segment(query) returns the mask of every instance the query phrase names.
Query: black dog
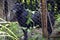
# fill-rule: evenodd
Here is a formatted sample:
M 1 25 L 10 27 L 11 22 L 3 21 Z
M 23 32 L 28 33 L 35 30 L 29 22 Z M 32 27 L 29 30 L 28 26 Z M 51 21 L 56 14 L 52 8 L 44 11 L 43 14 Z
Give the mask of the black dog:
M 41 23 L 40 13 L 41 12 L 37 11 L 33 14 L 32 15 L 31 17 L 32 21 L 31 20 L 29 24 L 26 23 L 28 19 L 28 17 L 27 17 L 29 13 L 28 14 L 28 10 L 27 12 L 22 3 L 16 2 L 15 5 L 14 5 L 12 10 L 15 14 L 18 22 L 20 26 L 29 28 L 34 26 L 39 25 L 41 27 L 42 24 Z M 48 24 L 47 26 L 49 27 L 47 29 L 48 31 L 49 36 L 52 32 L 51 23 L 53 27 L 54 26 L 54 22 L 55 22 L 53 14 L 53 12 L 49 12 L 49 16 L 47 16 L 48 19 L 47 23 L 48 21 L 47 25 Z M 50 20 L 49 18 L 50 15 Z

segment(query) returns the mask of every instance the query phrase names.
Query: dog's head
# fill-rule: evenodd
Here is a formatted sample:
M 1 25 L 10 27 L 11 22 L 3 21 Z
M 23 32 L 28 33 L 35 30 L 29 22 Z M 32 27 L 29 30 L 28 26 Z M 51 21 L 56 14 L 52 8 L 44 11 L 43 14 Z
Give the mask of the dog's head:
M 19 2 L 16 2 L 13 7 L 11 11 L 15 14 L 18 13 L 22 13 L 24 9 L 23 4 Z

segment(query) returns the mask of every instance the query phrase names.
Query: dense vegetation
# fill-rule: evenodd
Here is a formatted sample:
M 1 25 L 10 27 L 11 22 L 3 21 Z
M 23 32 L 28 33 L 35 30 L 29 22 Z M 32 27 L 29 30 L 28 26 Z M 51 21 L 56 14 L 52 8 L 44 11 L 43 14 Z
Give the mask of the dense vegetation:
M 19 39 L 22 40 L 25 37 L 23 36 L 24 35 L 20 25 L 17 22 L 10 22 L 10 24 L 3 24 L 2 27 L 0 28 L 0 32 L 6 32 L 6 35 L 10 35 L 5 38 L 6 40 L 19 40 Z M 47 6 L 48 7 L 48 10 L 50 12 L 56 14 L 52 16 L 55 16 L 55 19 L 56 19 L 56 23 L 55 23 L 56 25 L 55 25 L 57 27 L 58 31 L 60 30 L 60 27 L 59 26 L 60 26 L 60 14 L 59 13 L 60 13 L 60 6 L 59 6 L 59 0 L 58 1 L 57 0 L 53 0 L 52 5 L 50 4 L 50 2 L 49 3 L 47 3 L 48 6 Z M 24 6 L 26 9 L 30 9 L 28 10 L 29 12 L 28 13 L 29 13 L 29 16 L 28 17 L 29 17 L 29 20 L 28 20 L 27 24 L 30 23 L 30 21 L 31 19 L 30 18 L 32 14 L 31 14 L 33 11 L 37 11 L 37 9 L 39 9 L 40 8 L 39 2 L 40 3 L 40 0 L 37 1 L 37 0 L 18 0 L 20 2 L 24 4 L 22 6 Z M 36 30 L 36 28 L 33 28 L 33 29 L 32 28 L 31 29 L 28 29 L 28 40 L 44 40 L 44 38 L 42 37 L 42 34 L 39 33 L 40 31 L 39 32 L 36 31 L 36 32 L 34 32 Z M 23 7 L 22 7 L 20 5 L 21 9 L 18 10 L 18 11 L 21 11 L 21 12 L 24 11 L 24 15 L 26 15 L 23 17 L 24 18 L 23 20 L 20 20 L 18 19 L 20 21 L 24 23 L 25 22 L 26 23 L 26 21 L 25 20 L 27 20 L 27 19 L 24 18 L 27 15 L 26 13 L 27 13 L 24 8 L 24 10 L 20 10 L 23 9 Z M 4 40 L 4 39 L 1 39 L 1 40 Z M 18 13 L 17 15 L 19 15 Z M 8 25 L 8 26 L 5 26 Z M 53 3 L 53 2 L 55 2 Z M 55 21 L 53 20 L 53 21 Z M 4 35 L 4 36 L 6 36 Z M 14 9 L 15 10 L 15 9 Z M 35 15 L 36 16 L 36 15 Z M 34 20 L 35 20 L 35 19 Z M 35 21 L 36 22 L 36 21 Z M 38 23 L 37 23 L 38 24 Z

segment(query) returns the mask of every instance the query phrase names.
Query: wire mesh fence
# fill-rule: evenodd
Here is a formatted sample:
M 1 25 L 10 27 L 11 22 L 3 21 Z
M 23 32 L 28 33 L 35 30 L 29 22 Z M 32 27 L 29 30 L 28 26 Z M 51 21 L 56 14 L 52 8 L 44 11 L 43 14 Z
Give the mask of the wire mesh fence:
M 0 5 L 2 5 L 1 9 L 2 11 L 0 13 L 2 18 L 7 21 L 16 21 L 16 18 L 12 11 L 12 9 L 14 5 L 14 3 L 15 5 L 17 0 L 3 0 L 4 1 L 0 1 L 2 4 Z M 34 12 L 32 11 L 40 11 L 40 14 L 41 13 L 40 9 L 41 11 L 41 8 L 42 4 L 41 6 L 40 3 L 41 5 L 40 0 L 18 0 L 21 4 L 22 3 L 25 9 L 30 9 L 28 11 L 32 10 L 30 11 Z M 60 13 L 59 10 L 60 12 L 59 7 L 60 9 L 59 5 L 59 1 L 58 4 L 56 0 L 56 2 L 53 0 L 47 0 L 47 8 L 48 12 L 53 13 L 54 15 L 52 15 L 52 16 L 56 16 L 55 15 L 56 14 L 59 13 Z M 6 37 L 3 37 L 4 39 L 1 40 L 5 40 L 5 38 Z M 1 35 L 4 36 L 5 36 L 5 35 Z M 3 32 L 2 34 L 4 34 Z M 57 10 L 58 10 L 58 11 L 57 12 Z M 6 35 L 6 36 L 7 36 L 8 35 Z

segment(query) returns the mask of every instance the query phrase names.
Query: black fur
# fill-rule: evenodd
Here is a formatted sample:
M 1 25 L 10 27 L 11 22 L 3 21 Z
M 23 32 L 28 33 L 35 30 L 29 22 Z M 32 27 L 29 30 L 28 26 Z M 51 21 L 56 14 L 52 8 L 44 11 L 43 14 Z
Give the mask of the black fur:
M 28 19 L 27 17 L 29 13 L 28 14 L 28 10 L 27 12 L 23 5 L 24 4 L 18 2 L 16 3 L 15 4 L 13 8 L 13 11 L 15 11 L 15 14 L 18 22 L 20 26 L 29 28 L 33 26 L 40 25 L 38 26 L 42 27 L 41 20 L 40 13 L 41 12 L 37 11 L 33 14 L 32 15 L 31 20 L 32 18 L 33 22 L 32 21 L 28 24 L 26 24 L 26 23 Z M 54 18 L 53 14 L 54 16 L 53 12 L 49 12 L 49 15 L 48 17 L 47 15 L 48 20 L 47 23 L 48 21 L 47 25 L 48 23 L 47 27 L 48 25 L 47 31 L 48 29 L 48 34 L 51 34 L 52 32 L 51 23 L 50 25 L 49 17 L 50 16 L 51 21 L 52 25 L 53 26 L 54 26 L 54 22 L 55 22 Z

